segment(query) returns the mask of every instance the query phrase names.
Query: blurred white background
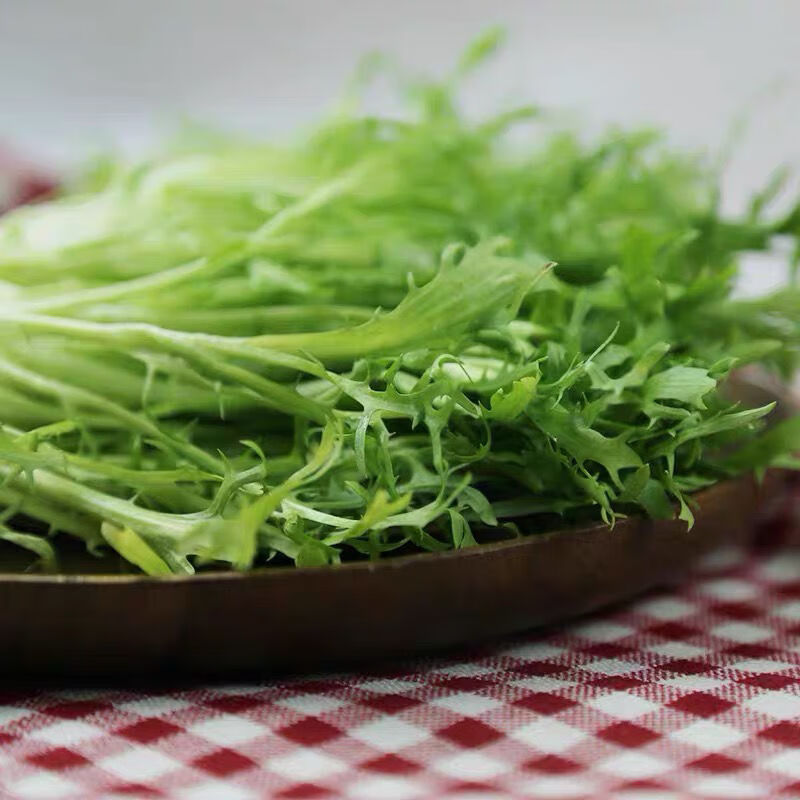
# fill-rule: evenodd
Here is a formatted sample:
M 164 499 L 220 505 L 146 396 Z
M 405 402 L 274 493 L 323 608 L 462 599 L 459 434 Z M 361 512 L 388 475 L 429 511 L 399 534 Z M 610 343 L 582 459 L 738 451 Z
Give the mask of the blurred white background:
M 464 43 L 492 23 L 507 24 L 510 35 L 507 47 L 472 83 L 468 102 L 475 111 L 497 107 L 505 101 L 532 101 L 577 112 L 589 125 L 644 123 L 666 126 L 677 144 L 720 150 L 738 116 L 746 115 L 750 123 L 735 148 L 726 179 L 726 205 L 735 211 L 778 163 L 800 166 L 800 0 L 392 0 L 0 0 L 0 138 L 33 156 L 61 167 L 109 145 L 139 152 L 180 115 L 268 132 L 283 131 L 313 118 L 330 104 L 362 53 L 375 49 L 388 50 L 416 69 L 442 72 L 452 65 Z M 760 269 L 754 280 L 767 286 L 775 277 Z

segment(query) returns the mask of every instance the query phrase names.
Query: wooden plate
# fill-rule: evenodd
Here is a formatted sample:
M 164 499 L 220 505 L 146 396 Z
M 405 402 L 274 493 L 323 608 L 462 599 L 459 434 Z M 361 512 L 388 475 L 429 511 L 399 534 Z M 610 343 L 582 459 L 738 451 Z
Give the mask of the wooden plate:
M 612 529 L 602 525 L 563 530 L 451 552 L 416 555 L 312 569 L 272 568 L 245 573 L 220 572 L 162 579 L 131 575 L 0 575 L 0 672 L 18 676 L 123 676 L 184 673 L 230 675 L 243 671 L 260 672 L 317 670 L 388 657 L 396 658 L 478 641 L 570 618 L 621 601 L 674 578 L 700 555 L 721 544 L 745 540 L 752 532 L 755 513 L 766 497 L 780 490 L 781 476 L 772 474 L 759 488 L 751 478 L 723 483 L 696 495 L 696 525 L 689 532 L 683 522 L 625 518 Z
M 721 484 L 698 495 L 697 521 L 691 532 L 679 521 L 622 520 L 612 529 L 602 525 L 535 536 L 460 551 L 418 555 L 314 569 L 273 568 L 247 573 L 207 573 L 192 577 L 163 578 L 99 575 L 5 575 L 0 578 L 0 639 L 3 643 L 2 672 L 20 675 L 140 675 L 152 673 L 228 674 L 245 670 L 278 671 L 319 669 L 386 657 L 400 657 L 515 632 L 578 615 L 622 600 L 674 577 L 701 554 L 722 543 L 747 539 L 759 501 L 774 491 L 779 479 L 774 477 L 759 488 L 750 478 Z

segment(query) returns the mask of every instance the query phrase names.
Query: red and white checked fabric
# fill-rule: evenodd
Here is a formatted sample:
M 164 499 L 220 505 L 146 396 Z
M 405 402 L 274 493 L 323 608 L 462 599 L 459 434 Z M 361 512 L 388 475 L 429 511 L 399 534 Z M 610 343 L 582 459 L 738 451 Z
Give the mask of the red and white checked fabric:
M 675 590 L 652 593 L 626 606 L 558 629 L 508 640 L 454 657 L 411 662 L 355 673 L 324 675 L 252 684 L 131 691 L 112 688 L 0 692 L 0 797 L 11 800 L 167 797 L 183 800 L 247 800 L 251 798 L 351 798 L 359 800 L 622 798 L 629 800 L 800 798 L 800 546 L 800 492 L 796 492 L 769 527 L 772 549 L 722 550 L 704 562 L 691 580 Z

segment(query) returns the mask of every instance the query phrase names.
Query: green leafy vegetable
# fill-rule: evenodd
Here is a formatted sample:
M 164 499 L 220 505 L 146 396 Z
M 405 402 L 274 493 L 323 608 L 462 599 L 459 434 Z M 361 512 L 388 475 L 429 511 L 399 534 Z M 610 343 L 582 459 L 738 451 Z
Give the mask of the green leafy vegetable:
M 462 81 L 501 41 L 494 29 L 471 45 L 445 81 L 406 81 L 411 111 L 405 118 L 379 118 L 348 107 L 290 145 L 267 144 L 233 137 L 191 134 L 145 164 L 105 163 L 53 201 L 15 211 L 0 222 L 0 539 L 33 551 L 46 569 L 56 569 L 53 534 L 79 538 L 99 557 L 114 551 L 134 568 L 156 576 L 225 565 L 241 569 L 272 562 L 314 567 L 383 554 L 475 546 L 486 536 L 512 535 L 559 515 L 565 523 L 637 513 L 692 521 L 689 494 L 731 475 L 796 463 L 797 419 L 761 435 L 767 408 L 748 409 L 729 404 L 719 388 L 733 368 L 756 361 L 788 379 L 800 361 L 800 288 L 791 285 L 755 300 L 733 297 L 738 258 L 747 250 L 769 251 L 781 236 L 800 247 L 800 203 L 784 216 L 769 213 L 782 180 L 770 180 L 741 220 L 721 217 L 717 175 L 696 155 L 671 151 L 653 131 L 614 131 L 593 142 L 552 126 L 547 113 L 526 107 L 474 122 L 457 110 Z M 509 127 L 534 124 L 527 141 L 509 142 Z

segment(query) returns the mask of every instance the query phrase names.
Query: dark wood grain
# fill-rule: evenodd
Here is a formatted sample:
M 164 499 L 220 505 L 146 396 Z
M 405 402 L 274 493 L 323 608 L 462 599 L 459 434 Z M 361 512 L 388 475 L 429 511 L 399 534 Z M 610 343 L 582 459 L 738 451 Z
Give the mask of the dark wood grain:
M 418 555 L 314 569 L 273 568 L 247 573 L 209 573 L 187 578 L 154 578 L 118 575 L 0 575 L 0 638 L 3 648 L 0 670 L 6 674 L 30 678 L 40 676 L 232 675 L 242 671 L 316 670 L 390 657 L 394 658 L 478 641 L 573 617 L 628 598 L 675 577 L 699 556 L 723 542 L 741 541 L 750 534 L 757 507 L 780 481 L 773 475 L 760 489 L 750 478 L 724 483 L 697 495 L 696 525 L 689 532 L 683 522 L 629 518 L 611 528 L 601 525 L 532 536 L 461 551 Z

